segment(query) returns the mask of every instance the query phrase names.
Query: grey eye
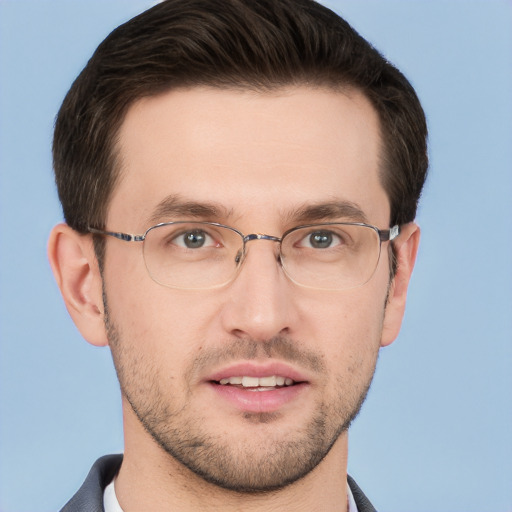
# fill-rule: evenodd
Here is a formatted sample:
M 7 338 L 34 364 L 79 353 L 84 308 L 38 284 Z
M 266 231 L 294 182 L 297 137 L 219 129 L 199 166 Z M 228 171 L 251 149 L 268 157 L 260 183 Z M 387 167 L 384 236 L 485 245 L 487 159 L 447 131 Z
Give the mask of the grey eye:
M 308 238 L 309 246 L 313 248 L 319 249 L 323 249 L 331 247 L 333 240 L 333 236 L 332 232 L 326 231 L 316 231 L 318 232 L 311 233 Z
M 190 249 L 195 249 L 203 247 L 207 241 L 209 237 L 204 231 L 200 230 L 196 230 L 187 232 L 182 235 L 182 242 L 184 246 Z

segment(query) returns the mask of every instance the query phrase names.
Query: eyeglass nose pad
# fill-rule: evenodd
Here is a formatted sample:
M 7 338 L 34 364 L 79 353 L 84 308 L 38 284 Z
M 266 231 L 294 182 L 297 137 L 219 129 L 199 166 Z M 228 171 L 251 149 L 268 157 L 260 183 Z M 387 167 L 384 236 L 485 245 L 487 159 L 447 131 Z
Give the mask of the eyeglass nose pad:
M 243 248 L 241 248 L 237 253 L 234 260 L 236 265 L 238 266 L 243 260 L 245 256 L 245 252 Z M 283 266 L 281 253 L 279 251 L 277 254 L 277 259 L 276 257 L 277 262 L 281 267 Z
M 239 265 L 242 260 L 244 252 L 243 253 L 243 248 L 240 248 L 235 257 L 235 261 L 236 265 Z

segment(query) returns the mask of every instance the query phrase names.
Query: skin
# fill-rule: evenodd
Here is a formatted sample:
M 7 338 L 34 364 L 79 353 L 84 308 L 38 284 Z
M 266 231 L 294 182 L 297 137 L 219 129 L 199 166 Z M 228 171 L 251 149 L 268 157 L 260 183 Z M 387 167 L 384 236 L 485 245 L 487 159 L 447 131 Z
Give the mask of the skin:
M 388 252 L 385 243 L 376 272 L 365 285 L 346 291 L 325 291 L 297 286 L 286 277 L 276 258 L 276 243 L 252 241 L 241 271 L 231 283 L 218 289 L 198 291 L 169 289 L 154 282 L 146 271 L 139 244 L 108 239 L 102 283 L 90 235 L 79 235 L 64 224 L 53 229 L 49 245 L 50 260 L 69 311 L 85 338 L 94 345 L 110 345 L 122 388 L 126 455 L 116 482 L 116 493 L 124 511 L 140 510 L 346 510 L 347 427 L 360 405 L 372 379 L 379 348 L 390 344 L 398 334 L 404 310 L 406 293 L 419 241 L 419 228 L 409 223 L 395 242 L 399 270 L 390 284 Z M 368 223 L 388 230 L 391 207 L 379 179 L 380 134 L 377 115 L 367 100 L 356 91 L 339 92 L 299 87 L 263 93 L 198 88 L 174 91 L 137 102 L 129 110 L 120 132 L 119 145 L 122 174 L 111 199 L 106 228 L 129 233 L 142 233 L 153 223 L 177 219 L 162 211 L 155 215 L 158 204 L 171 194 L 183 200 L 223 206 L 202 219 L 231 225 L 244 233 L 263 233 L 278 236 L 298 223 L 292 213 L 307 206 L 343 201 L 357 205 Z M 237 363 L 263 365 L 276 361 L 301 374 L 307 382 L 297 395 L 276 410 L 247 413 L 218 394 L 207 381 L 211 374 Z M 314 222 L 343 220 L 327 216 Z M 102 286 L 109 306 L 103 303 Z

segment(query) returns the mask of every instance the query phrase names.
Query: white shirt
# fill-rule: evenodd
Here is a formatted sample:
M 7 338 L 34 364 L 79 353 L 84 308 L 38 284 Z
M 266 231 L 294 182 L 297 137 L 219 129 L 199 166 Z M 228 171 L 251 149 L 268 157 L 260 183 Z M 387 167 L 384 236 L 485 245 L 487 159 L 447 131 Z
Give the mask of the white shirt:
M 115 491 L 115 485 L 114 487 L 115 477 L 110 484 L 105 488 L 103 497 L 104 505 L 105 512 L 124 512 L 119 504 Z
M 115 479 L 104 489 L 104 504 L 105 512 L 123 512 L 123 511 L 119 504 L 115 491 Z M 348 512 L 358 512 L 356 504 L 352 492 L 347 482 Z

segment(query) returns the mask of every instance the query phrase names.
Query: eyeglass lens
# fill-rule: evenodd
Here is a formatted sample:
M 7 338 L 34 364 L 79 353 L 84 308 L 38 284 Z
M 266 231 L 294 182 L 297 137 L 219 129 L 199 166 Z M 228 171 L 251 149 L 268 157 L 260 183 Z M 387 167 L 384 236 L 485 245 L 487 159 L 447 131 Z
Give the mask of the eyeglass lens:
M 197 222 L 177 222 L 152 227 L 146 234 L 144 245 L 144 258 L 149 273 L 154 280 L 163 285 L 175 288 L 190 289 L 206 289 L 224 285 L 234 279 L 243 259 L 244 242 L 242 233 L 226 226 Z M 296 228 L 287 232 L 281 242 L 281 263 L 285 272 L 291 280 L 302 286 L 323 289 L 346 289 L 362 285 L 370 279 L 377 266 L 380 253 L 380 243 L 377 231 L 370 226 L 350 224 L 326 224 Z M 248 241 L 246 252 L 253 241 Z

